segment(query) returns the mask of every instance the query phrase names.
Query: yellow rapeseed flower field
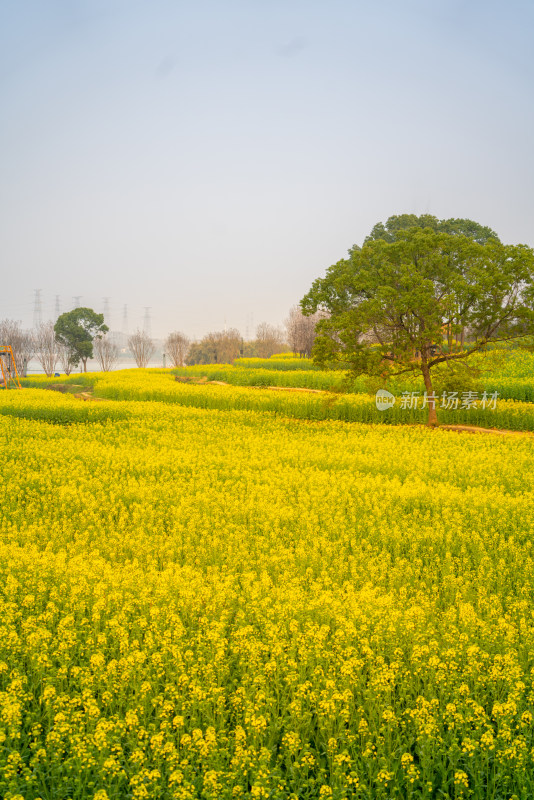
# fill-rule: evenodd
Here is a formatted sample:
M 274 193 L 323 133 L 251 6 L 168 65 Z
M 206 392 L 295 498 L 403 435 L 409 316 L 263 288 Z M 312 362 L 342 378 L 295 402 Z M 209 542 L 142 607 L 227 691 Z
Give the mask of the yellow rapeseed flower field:
M 9 800 L 142 800 L 346 798 L 482 798 L 522 800 L 534 796 L 534 516 L 533 438 L 528 435 L 464 435 L 415 427 L 298 419 L 239 405 L 242 391 L 263 397 L 262 391 L 235 387 L 182 387 L 162 372 L 98 377 L 97 390 L 111 398 L 95 403 L 36 388 L 0 394 L 0 457 L 3 486 L 0 560 L 0 796 Z M 177 402 L 173 392 L 217 393 L 226 390 L 225 400 L 204 408 Z

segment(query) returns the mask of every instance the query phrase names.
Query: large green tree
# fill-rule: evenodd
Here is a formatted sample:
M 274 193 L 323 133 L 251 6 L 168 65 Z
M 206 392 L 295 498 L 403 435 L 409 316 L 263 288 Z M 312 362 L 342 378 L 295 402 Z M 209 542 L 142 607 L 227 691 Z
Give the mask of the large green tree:
M 433 377 L 434 367 L 445 362 L 465 362 L 474 352 L 485 349 L 489 343 L 523 338 L 534 332 L 534 250 L 524 245 L 504 245 L 492 236 L 482 243 L 460 232 L 447 232 L 438 228 L 413 226 L 397 229 L 392 239 L 368 238 L 362 248 L 351 248 L 349 256 L 330 267 L 323 278 L 317 279 L 300 303 L 304 313 L 326 312 L 328 317 L 318 323 L 313 357 L 321 364 L 343 363 L 355 374 L 392 375 L 413 372 L 422 374 L 428 399 L 429 425 L 437 425 Z
M 56 340 L 68 350 L 70 364 L 75 367 L 81 362 L 86 373 L 87 369 L 87 360 L 93 357 L 93 343 L 94 339 L 102 336 L 109 331 L 108 326 L 104 324 L 104 315 L 96 313 L 92 308 L 80 307 L 59 316 L 54 326 Z

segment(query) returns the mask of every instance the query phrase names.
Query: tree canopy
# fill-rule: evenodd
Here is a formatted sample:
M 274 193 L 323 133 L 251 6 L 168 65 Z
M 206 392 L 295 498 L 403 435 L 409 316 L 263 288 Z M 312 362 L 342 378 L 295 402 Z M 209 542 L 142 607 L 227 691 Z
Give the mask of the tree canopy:
M 236 329 L 231 328 L 224 331 L 211 332 L 204 336 L 200 342 L 191 344 L 186 361 L 187 365 L 202 364 L 210 364 L 214 363 L 223 364 L 230 364 L 236 358 L 242 354 L 243 346 L 243 340 L 240 332 Z
M 422 229 L 429 228 L 435 232 L 466 236 L 481 244 L 485 244 L 491 239 L 500 240 L 495 231 L 472 220 L 460 218 L 453 218 L 441 220 L 430 214 L 426 214 L 419 216 L 412 214 L 403 214 L 390 216 L 385 223 L 380 222 L 376 224 L 363 243 L 380 239 L 389 242 L 395 242 L 403 232 L 411 228 L 417 227 Z
M 318 323 L 313 357 L 321 364 L 343 363 L 356 374 L 387 375 L 414 372 L 422 374 L 428 397 L 433 398 L 432 370 L 436 365 L 446 362 L 463 362 L 474 352 L 486 348 L 489 343 L 519 339 L 534 332 L 534 251 L 525 245 L 504 245 L 493 236 L 482 243 L 457 231 L 453 233 L 430 227 L 396 228 L 392 240 L 368 237 L 362 248 L 349 250 L 349 258 L 341 260 L 328 269 L 324 278 L 317 279 L 301 302 L 302 311 L 309 315 L 321 310 L 330 315 Z M 428 402 L 429 424 L 437 424 L 435 402 Z
M 104 315 L 96 313 L 92 308 L 80 307 L 59 316 L 54 326 L 56 340 L 67 349 L 70 364 L 75 367 L 81 360 L 85 372 L 87 369 L 87 360 L 93 357 L 93 340 L 97 337 L 101 336 L 108 332 L 108 326 L 104 324 Z

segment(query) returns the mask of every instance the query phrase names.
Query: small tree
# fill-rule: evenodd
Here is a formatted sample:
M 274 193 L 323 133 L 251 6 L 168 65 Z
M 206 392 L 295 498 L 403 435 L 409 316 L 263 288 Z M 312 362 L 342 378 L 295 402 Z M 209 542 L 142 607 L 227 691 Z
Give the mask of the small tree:
M 208 351 L 203 341 L 197 342 L 191 342 L 186 359 L 186 364 L 187 366 L 213 363 L 211 350 Z
M 243 338 L 237 329 L 231 328 L 219 333 L 207 334 L 214 348 L 216 363 L 232 363 L 235 358 L 239 357 L 242 347 Z
M 96 338 L 94 342 L 94 349 L 95 355 L 100 365 L 102 371 L 106 372 L 112 370 L 118 360 L 120 351 L 116 342 L 114 342 L 109 333 L 101 337 Z
M 107 333 L 109 329 L 104 323 L 104 314 L 98 314 L 92 309 L 84 307 L 79 307 L 58 317 L 54 327 L 57 340 L 69 350 L 71 364 L 76 367 L 81 360 L 85 373 L 87 369 L 87 360 L 93 356 L 93 340 Z
M 58 350 L 58 359 L 62 369 L 65 375 L 69 376 L 73 369 L 72 356 L 71 352 L 67 346 L 58 342 L 57 344 Z
M 59 356 L 57 343 L 54 328 L 54 323 L 51 321 L 40 324 L 36 330 L 34 337 L 37 358 L 43 370 L 48 377 L 53 376 Z
M 128 340 L 128 346 L 139 368 L 145 368 L 154 352 L 155 352 L 155 346 L 153 341 L 147 333 L 138 329 L 135 333 L 130 336 Z
M 302 357 L 310 357 L 315 339 L 317 322 L 326 315 L 320 311 L 304 315 L 298 306 L 293 306 L 290 311 L 288 318 L 285 323 L 287 332 L 287 339 L 292 352 L 298 354 Z
M 422 374 L 427 395 L 429 426 L 438 424 L 432 374 L 436 365 L 462 362 L 491 343 L 525 339 L 527 335 L 534 333 L 534 251 L 525 245 L 507 246 L 492 238 L 484 244 L 462 235 L 414 227 L 398 231 L 394 241 L 370 240 L 361 248 L 351 248 L 350 256 L 329 268 L 325 277 L 317 280 L 301 302 L 304 312 L 312 314 L 323 308 L 330 317 L 319 322 L 314 356 L 320 364 L 341 363 L 348 365 L 354 374 L 393 375 L 412 372 Z M 462 330 L 468 333 L 463 343 L 461 336 Z
M 190 341 L 186 335 L 180 332 L 172 332 L 167 338 L 165 344 L 165 349 L 173 367 L 183 366 L 187 357 L 190 346 Z
M 208 333 L 200 342 L 191 343 L 187 357 L 187 365 L 197 364 L 230 363 L 239 356 L 243 348 L 243 340 L 240 333 L 237 329 L 229 329 L 225 331 Z
M 267 323 L 263 322 L 258 325 L 256 333 L 256 347 L 259 357 L 264 358 L 269 358 L 270 356 L 284 351 L 284 335 L 281 329 Z
M 17 372 L 22 376 L 26 376 L 27 367 L 35 352 L 35 342 L 32 332 L 24 331 L 21 327 L 21 322 L 9 319 L 5 319 L 0 322 L 0 345 L 11 345 L 15 361 Z

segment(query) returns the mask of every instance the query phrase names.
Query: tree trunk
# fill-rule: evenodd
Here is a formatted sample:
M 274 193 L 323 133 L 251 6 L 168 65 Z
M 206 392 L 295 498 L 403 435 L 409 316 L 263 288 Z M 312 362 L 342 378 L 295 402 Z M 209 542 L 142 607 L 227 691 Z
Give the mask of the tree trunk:
M 432 383 L 430 369 L 423 359 L 421 366 L 427 397 L 428 398 L 434 398 L 434 393 Z M 431 427 L 435 427 L 439 425 L 436 408 L 436 400 L 434 399 L 434 402 L 428 402 L 428 416 L 427 425 Z

